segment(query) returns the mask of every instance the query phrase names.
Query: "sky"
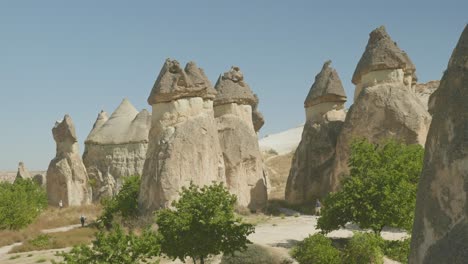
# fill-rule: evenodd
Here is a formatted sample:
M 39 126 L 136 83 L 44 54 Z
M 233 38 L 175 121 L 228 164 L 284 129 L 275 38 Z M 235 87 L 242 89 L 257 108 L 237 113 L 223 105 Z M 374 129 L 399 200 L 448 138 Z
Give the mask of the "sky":
M 0 170 L 16 170 L 19 161 L 24 161 L 29 170 L 46 170 L 50 161 L 55 155 L 55 144 L 51 131 L 56 120 L 62 119 L 65 114 L 70 114 L 75 124 L 82 153 L 84 149 L 83 141 L 90 131 L 99 111 L 103 109 L 110 114 L 124 98 L 128 98 L 137 109 L 151 109 L 146 100 L 166 57 L 176 59 L 183 65 L 194 60 L 205 72 L 214 85 L 219 75 L 235 65 L 240 67 L 247 82 L 260 99 L 260 110 L 267 120 L 259 136 L 280 132 L 305 122 L 303 103 L 317 73 L 328 58 L 340 76 L 348 97 L 347 107 L 351 104 L 354 90 L 351 77 L 368 41 L 368 33 L 381 25 L 385 25 L 388 33 L 410 57 L 416 66 L 420 83 L 440 79 L 455 45 L 468 19 L 468 1 L 366 1 L 218 1 L 152 1 L 86 0 L 76 1 L 50 0 L 12 1 L 0 0 Z

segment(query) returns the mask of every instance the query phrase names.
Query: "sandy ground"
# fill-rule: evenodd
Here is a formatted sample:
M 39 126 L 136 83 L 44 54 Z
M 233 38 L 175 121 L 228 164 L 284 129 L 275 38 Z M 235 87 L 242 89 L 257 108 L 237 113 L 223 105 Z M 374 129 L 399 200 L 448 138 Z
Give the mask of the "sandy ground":
M 279 217 L 274 217 L 256 226 L 255 233 L 250 235 L 249 238 L 253 243 L 269 247 L 276 251 L 280 252 L 286 256 L 291 247 L 311 234 L 319 232 L 315 227 L 317 220 L 317 216 L 308 216 L 302 215 L 297 217 L 291 216 L 283 218 Z M 17 254 L 4 254 L 12 248 L 4 247 L 0 249 L 0 263 L 5 264 L 35 263 L 41 259 L 45 259 L 47 264 L 52 259 L 58 259 L 54 256 L 57 251 L 70 250 L 68 249 L 61 249 L 41 251 L 36 251 Z M 351 225 L 344 229 L 338 230 L 330 233 L 328 237 L 341 238 L 350 237 L 357 228 Z M 386 230 L 382 232 L 382 237 L 389 240 L 393 240 L 405 238 L 408 234 L 395 230 Z M 66 231 L 74 227 L 72 226 L 62 228 L 54 229 L 54 232 Z M 160 264 L 181 263 L 177 261 L 173 262 L 169 260 L 163 260 Z M 217 257 L 209 263 L 213 264 L 220 263 L 220 257 Z M 385 264 L 400 263 L 385 258 Z M 52 232 L 50 229 L 46 231 Z M 14 259 L 11 258 L 20 256 Z

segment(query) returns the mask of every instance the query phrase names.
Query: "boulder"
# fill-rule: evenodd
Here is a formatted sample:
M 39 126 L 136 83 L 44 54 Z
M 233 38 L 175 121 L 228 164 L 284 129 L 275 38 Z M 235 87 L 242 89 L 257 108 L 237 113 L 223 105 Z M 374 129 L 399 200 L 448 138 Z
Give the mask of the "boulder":
M 148 135 L 151 122 L 151 114 L 145 109 L 140 112 L 138 112 L 128 99 L 124 99 L 108 119 L 106 112 L 101 111 L 94 125 L 85 142 L 85 150 L 83 156 L 83 161 L 87 169 L 93 190 L 93 200 L 95 201 L 107 196 L 112 196 L 117 193 L 120 188 L 125 177 L 133 175 L 142 175 L 144 163 L 148 146 Z
M 285 198 L 289 203 L 296 204 L 301 204 L 314 201 L 315 199 L 324 197 L 330 190 L 330 176 L 335 157 L 335 149 L 338 137 L 346 115 L 344 108 L 346 97 L 341 81 L 335 69 L 330 67 L 331 61 L 324 62 L 324 64 L 320 73 L 315 77 L 315 81 L 310 90 L 304 104 L 306 112 L 306 122 L 303 129 L 301 141 L 294 155 L 286 186 L 285 194 Z
M 196 67 L 195 63 L 189 62 L 185 69 L 181 69 L 178 62 L 174 60 L 167 60 L 163 66 L 149 97 L 148 101 L 152 106 L 152 122 L 149 137 L 148 149 L 144 166 L 139 199 L 140 207 L 144 213 L 150 213 L 156 209 L 168 207 L 172 201 L 178 198 L 178 193 L 182 187 L 187 186 L 192 182 L 201 186 L 210 184 L 214 181 L 219 182 L 225 182 L 223 155 L 219 143 L 216 123 L 214 117 L 213 102 L 216 92 L 202 70 Z
M 455 48 L 449 61 L 448 66 L 440 82 L 440 86 L 430 97 L 431 104 L 430 111 L 433 117 L 426 143 L 423 169 L 418 188 L 415 219 L 413 228 L 409 264 L 450 263 L 467 263 L 468 257 L 468 131 L 468 73 L 468 26 L 466 26 Z
M 237 201 L 239 206 L 248 208 L 253 211 L 260 209 L 266 206 L 267 198 L 267 177 L 264 171 L 262 156 L 259 147 L 257 135 L 252 120 L 252 105 L 258 105 L 258 100 L 244 80 L 243 75 L 238 67 L 232 67 L 231 70 L 220 76 L 216 84 L 215 88 L 218 94 L 214 101 L 214 115 L 216 119 L 219 140 L 224 161 L 226 181 L 230 192 L 237 195 Z
M 61 200 L 64 206 L 75 206 L 87 204 L 91 203 L 91 190 L 88 185 L 88 176 L 79 152 L 79 148 L 74 125 L 70 116 L 66 115 L 61 122 L 57 122 L 52 130 L 53 136 L 56 143 L 56 156 L 50 163 L 46 174 L 47 184 L 47 191 L 49 204 L 57 206 Z
M 16 176 L 15 181 L 18 179 L 31 179 L 32 177 L 30 173 L 25 166 L 23 162 L 19 162 L 18 168 Z

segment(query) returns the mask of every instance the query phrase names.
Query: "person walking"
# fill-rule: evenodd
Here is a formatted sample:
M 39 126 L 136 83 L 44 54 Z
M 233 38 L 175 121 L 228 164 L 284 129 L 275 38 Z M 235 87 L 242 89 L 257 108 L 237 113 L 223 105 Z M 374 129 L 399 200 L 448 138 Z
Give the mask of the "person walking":
M 315 215 L 319 216 L 321 212 L 321 204 L 319 200 L 319 199 L 316 200 L 315 211 Z
M 61 199 L 59 202 L 59 209 L 62 209 L 63 207 L 63 203 Z
M 80 218 L 81 226 L 84 227 L 85 221 L 86 219 L 84 215 L 81 215 Z

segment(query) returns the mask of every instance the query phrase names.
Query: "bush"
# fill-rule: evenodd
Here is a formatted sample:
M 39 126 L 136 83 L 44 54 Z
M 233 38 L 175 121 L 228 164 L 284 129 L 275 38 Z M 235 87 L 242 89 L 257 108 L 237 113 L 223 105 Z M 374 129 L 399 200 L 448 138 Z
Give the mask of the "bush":
M 156 256 L 160 255 L 160 249 L 157 235 L 148 229 L 138 236 L 131 232 L 127 233 L 118 225 L 115 225 L 113 229 L 108 232 L 101 230 L 96 235 L 96 239 L 92 242 L 92 246 L 84 245 L 74 246 L 69 253 L 61 252 L 56 255 L 63 257 L 64 262 L 60 263 L 79 264 L 94 264 L 109 263 L 132 264 L 138 264 Z
M 299 263 L 304 264 L 341 264 L 341 258 L 339 250 L 338 250 L 332 246 L 332 241 L 328 238 L 321 234 L 316 234 L 306 238 L 295 247 L 292 250 L 291 254 Z
M 192 259 L 194 263 L 203 263 L 210 255 L 217 255 L 221 253 L 230 254 L 240 250 L 245 250 L 250 242 L 247 238 L 248 235 L 254 232 L 254 227 L 250 224 L 243 223 L 241 218 L 235 216 L 234 209 L 237 200 L 236 196 L 229 193 L 222 183 L 218 184 L 214 183 L 213 185 L 201 187 L 190 184 L 189 188 L 182 188 L 179 200 L 172 203 L 173 208 L 164 209 L 157 212 L 156 222 L 159 228 L 158 230 L 161 237 L 161 252 L 174 259 L 178 258 L 183 262 L 188 256 Z
M 17 179 L 13 184 L 5 182 L 0 183 L 0 230 L 5 229 L 18 230 L 32 223 L 47 206 L 47 196 L 44 189 L 30 179 Z
M 124 182 L 122 187 L 117 195 L 109 199 L 103 199 L 101 202 L 103 206 L 103 214 L 99 219 L 108 229 L 111 227 L 115 217 L 120 217 L 123 223 L 129 225 L 138 215 L 138 198 L 141 179 L 139 176 L 129 176 L 124 179 Z
M 343 179 L 341 191 L 329 194 L 323 201 L 322 215 L 318 221 L 318 226 L 324 233 L 344 227 L 346 223 L 351 222 L 358 224 L 361 229 L 371 228 L 375 233 L 380 233 L 384 226 L 403 228 L 410 231 L 412 227 L 416 201 L 416 195 L 417 185 L 422 168 L 424 149 L 418 145 L 405 145 L 392 140 L 375 145 L 365 140 L 353 141 L 351 146 L 350 167 L 350 176 Z
M 386 256 L 394 260 L 404 263 L 408 260 L 410 248 L 410 244 L 411 240 L 412 239 L 408 238 L 402 241 L 397 240 L 395 241 L 384 241 L 383 246 L 383 251 Z
M 278 254 L 265 247 L 254 244 L 250 244 L 245 251 L 237 251 L 231 255 L 224 255 L 222 259 L 221 264 L 240 264 L 238 263 L 247 264 L 260 264 L 264 263 L 273 264 L 281 264 L 286 263 L 286 259 L 284 259 Z
M 356 232 L 345 248 L 344 253 L 343 262 L 349 264 L 383 264 L 383 254 L 381 248 L 383 240 L 380 236 L 372 233 L 362 233 Z

